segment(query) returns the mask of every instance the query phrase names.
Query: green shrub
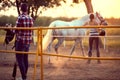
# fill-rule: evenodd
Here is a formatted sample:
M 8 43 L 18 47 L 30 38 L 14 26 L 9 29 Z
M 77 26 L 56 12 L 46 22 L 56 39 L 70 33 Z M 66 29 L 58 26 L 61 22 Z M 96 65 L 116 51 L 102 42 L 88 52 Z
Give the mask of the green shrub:
M 44 17 L 37 17 L 37 18 L 34 22 L 34 26 L 49 26 L 49 24 L 53 21 L 57 20 L 70 21 L 75 19 L 77 18 L 70 18 L 60 17 L 54 18 L 48 17 L 42 16 Z M 0 16 L 0 26 L 5 26 L 6 23 L 11 23 L 14 27 L 16 22 L 17 17 L 11 16 Z M 120 18 L 106 18 L 106 20 L 109 24 L 110 25 L 120 25 Z
M 10 23 L 14 26 L 15 25 L 16 17 L 12 16 L 1 16 L 0 19 L 0 26 L 4 26 L 8 23 Z

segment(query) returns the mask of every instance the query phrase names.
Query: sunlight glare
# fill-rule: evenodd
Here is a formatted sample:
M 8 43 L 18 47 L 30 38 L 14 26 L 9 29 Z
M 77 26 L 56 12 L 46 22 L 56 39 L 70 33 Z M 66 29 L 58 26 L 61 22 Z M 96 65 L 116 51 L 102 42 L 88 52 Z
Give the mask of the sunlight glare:
M 66 4 L 62 2 L 61 1 L 62 6 L 51 8 L 43 11 L 39 16 L 43 16 L 54 17 L 69 17 L 67 18 L 74 17 L 78 17 L 78 18 L 83 16 L 87 14 L 87 10 L 84 2 L 79 3 L 81 4 L 77 4 L 73 3 L 71 6 L 72 0 L 67 0 L 67 4 Z M 107 18 L 111 18 L 112 17 L 116 18 L 120 18 L 120 12 L 119 7 L 120 9 L 120 0 L 91 0 L 92 2 L 93 8 L 95 13 L 96 11 L 98 12 L 103 16 Z M 12 6 L 12 8 L 5 12 L 2 10 L 0 11 L 0 15 L 9 15 L 7 16 L 11 15 L 18 16 L 17 10 L 14 6 L 14 9 Z
M 92 4 L 95 12 L 98 11 L 99 12 L 104 16 L 108 18 L 112 17 L 116 18 L 120 18 L 120 9 L 119 11 L 120 5 L 120 0 L 92 0 Z

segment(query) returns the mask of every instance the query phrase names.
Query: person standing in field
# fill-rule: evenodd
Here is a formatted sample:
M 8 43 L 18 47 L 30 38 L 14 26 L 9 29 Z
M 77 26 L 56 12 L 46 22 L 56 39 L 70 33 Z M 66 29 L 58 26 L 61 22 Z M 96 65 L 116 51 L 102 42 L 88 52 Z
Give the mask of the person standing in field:
M 15 47 L 15 51 L 19 51 L 28 52 L 29 50 L 30 45 L 32 41 L 32 39 L 33 31 L 31 30 L 15 30 L 16 38 Z M 16 23 L 16 27 L 18 27 L 29 28 L 33 26 L 33 21 L 32 17 L 31 17 L 27 14 L 28 8 L 26 3 L 22 3 L 21 6 L 21 13 L 18 17 Z M 20 54 L 16 53 L 16 60 L 18 64 L 21 74 L 21 76 L 22 78 L 18 80 L 26 80 L 27 78 L 28 64 L 28 54 Z
M 88 57 L 91 57 L 92 56 L 92 47 L 93 47 L 93 41 L 95 43 L 96 53 L 97 54 L 97 57 L 100 57 L 100 52 L 99 52 L 99 28 L 90 28 L 89 35 L 90 37 L 89 37 L 89 51 L 88 51 Z M 94 15 L 92 13 L 89 18 L 90 18 L 90 20 L 89 23 L 88 23 L 89 25 L 93 25 L 94 26 L 99 24 L 94 20 Z M 88 59 L 87 63 L 90 64 L 91 59 Z M 98 63 L 101 63 L 100 60 L 97 61 Z M 95 42 L 94 41 L 95 41 Z

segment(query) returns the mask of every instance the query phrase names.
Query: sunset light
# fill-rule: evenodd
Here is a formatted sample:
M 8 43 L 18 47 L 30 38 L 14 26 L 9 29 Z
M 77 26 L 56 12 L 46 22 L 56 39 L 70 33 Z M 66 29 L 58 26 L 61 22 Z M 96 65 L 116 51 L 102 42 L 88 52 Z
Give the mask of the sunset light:
M 83 16 L 87 14 L 87 10 L 85 5 L 84 2 L 79 3 L 81 4 L 76 4 L 75 6 L 75 3 L 73 8 L 71 5 L 71 7 L 68 5 L 64 5 L 64 3 L 62 7 L 60 7 L 56 8 L 47 10 L 48 11 L 43 12 L 42 16 L 47 16 L 45 15 L 53 17 L 61 16 L 66 17 L 79 17 Z M 93 8 L 95 13 L 96 11 L 102 13 L 100 14 L 108 18 L 112 17 L 119 18 L 120 18 L 120 9 L 119 11 L 120 5 L 119 6 L 120 0 L 92 0 L 92 2 Z
M 48 9 L 47 10 L 42 12 L 43 13 L 39 15 L 41 16 L 45 16 L 54 17 L 81 17 L 87 14 L 87 10 L 84 2 L 82 2 L 79 4 L 72 4 L 72 6 L 70 6 L 72 2 L 71 0 L 67 0 L 67 4 L 66 4 L 62 2 L 61 1 L 62 5 L 62 6 L 57 7 Z M 91 0 L 92 2 L 93 8 L 95 13 L 96 11 L 98 12 L 105 17 L 108 18 L 114 17 L 115 18 L 120 18 L 120 9 L 119 11 L 120 6 L 119 3 L 120 5 L 120 0 Z M 5 15 L 13 15 L 18 16 L 17 13 L 17 12 L 16 8 L 12 8 L 12 9 L 5 12 L 3 11 L 0 12 L 0 15 L 4 14 Z
M 0 0 L 0 58 L 0 80 L 120 80 L 120 0 Z
M 94 11 L 98 11 L 99 12 L 104 16 L 109 18 L 110 17 L 120 18 L 120 9 L 119 11 L 120 7 L 120 0 L 92 0 L 92 6 L 93 4 Z

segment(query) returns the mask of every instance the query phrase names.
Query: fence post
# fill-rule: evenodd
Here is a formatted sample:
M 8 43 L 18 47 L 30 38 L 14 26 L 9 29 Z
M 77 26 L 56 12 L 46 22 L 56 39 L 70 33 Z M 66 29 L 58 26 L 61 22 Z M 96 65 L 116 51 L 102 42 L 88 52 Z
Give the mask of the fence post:
M 36 52 L 37 50 L 36 55 L 35 61 L 34 68 L 33 80 L 35 80 L 36 71 L 36 67 L 38 62 L 39 50 L 39 43 L 38 45 L 39 41 L 39 29 L 37 29 L 37 48 Z
M 39 49 L 40 53 L 40 60 L 41 66 L 40 64 L 41 74 L 41 80 L 43 80 L 43 57 L 42 44 L 42 28 L 40 28 L 40 29 L 39 33 L 40 31 L 39 38 L 39 43 L 37 44 L 41 44 L 39 46 L 40 51 Z

